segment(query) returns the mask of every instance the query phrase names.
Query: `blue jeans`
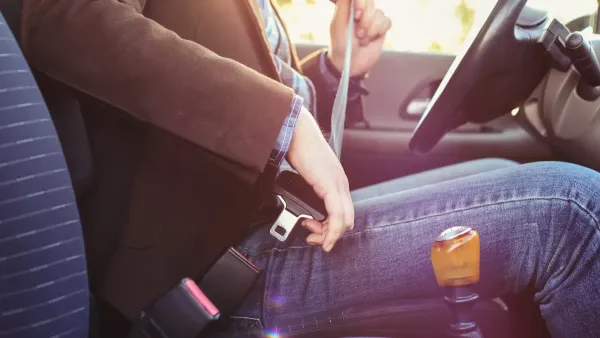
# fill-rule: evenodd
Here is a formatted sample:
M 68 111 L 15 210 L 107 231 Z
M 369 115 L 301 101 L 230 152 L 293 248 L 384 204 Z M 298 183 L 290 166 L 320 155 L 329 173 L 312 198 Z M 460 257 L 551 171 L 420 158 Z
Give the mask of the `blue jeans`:
M 356 214 L 355 227 L 338 242 L 331 253 L 324 253 L 320 248 L 307 245 L 304 240 L 306 233 L 301 232 L 283 244 L 269 236 L 266 228 L 258 231 L 240 244 L 240 250 L 263 270 L 259 283 L 238 312 L 237 317 L 257 320 L 257 325 L 287 336 L 326 329 L 330 325 L 350 325 L 354 321 L 368 320 L 383 301 L 442 297 L 443 290 L 437 285 L 430 261 L 430 251 L 434 238 L 448 227 L 460 225 L 476 228 L 481 236 L 481 278 L 475 289 L 482 297 L 491 298 L 510 293 L 519 293 L 532 284 L 535 288 L 534 298 L 553 337 L 600 337 L 600 303 L 597 296 L 600 290 L 600 237 L 598 225 L 600 217 L 600 174 L 587 168 L 565 163 L 534 163 L 495 171 L 359 201 L 355 205 Z M 351 308 L 353 313 L 350 320 L 344 316 Z

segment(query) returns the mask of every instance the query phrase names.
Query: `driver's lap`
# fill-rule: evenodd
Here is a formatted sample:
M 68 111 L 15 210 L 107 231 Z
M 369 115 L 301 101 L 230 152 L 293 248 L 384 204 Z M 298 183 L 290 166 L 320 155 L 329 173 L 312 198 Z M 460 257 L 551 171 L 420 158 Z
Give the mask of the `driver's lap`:
M 329 254 L 305 243 L 306 232 L 302 228 L 287 243 L 281 243 L 269 236 L 267 229 L 261 229 L 242 243 L 240 249 L 263 270 L 261 279 L 238 313 L 240 317 L 260 319 L 265 329 L 285 336 L 320 331 L 342 326 L 369 325 L 369 320 L 405 315 L 405 307 L 395 314 L 396 307 L 389 307 L 390 301 L 442 297 L 442 290 L 437 286 L 430 261 L 430 252 L 433 239 L 446 228 L 459 225 L 477 228 L 481 237 L 481 280 L 475 289 L 485 298 L 523 290 L 532 280 L 536 281 L 537 300 L 543 304 L 542 312 L 553 334 L 566 337 L 557 324 L 566 319 L 557 312 L 557 308 L 573 310 L 566 312 L 579 313 L 579 306 L 586 306 L 589 315 L 598 315 L 596 307 L 580 299 L 572 300 L 583 292 L 580 285 L 565 285 L 567 278 L 590 279 L 586 288 L 600 288 L 600 280 L 590 278 L 589 274 L 599 275 L 600 263 L 593 258 L 600 250 L 597 220 L 600 216 L 600 175 L 586 168 L 563 163 L 538 163 L 500 170 L 357 202 L 355 228 L 344 236 Z M 402 322 L 392 320 L 387 323 L 402 332 Z M 555 252 L 554 256 L 548 257 L 544 252 Z M 581 237 L 594 239 L 582 242 Z M 563 270 L 553 271 L 560 266 Z

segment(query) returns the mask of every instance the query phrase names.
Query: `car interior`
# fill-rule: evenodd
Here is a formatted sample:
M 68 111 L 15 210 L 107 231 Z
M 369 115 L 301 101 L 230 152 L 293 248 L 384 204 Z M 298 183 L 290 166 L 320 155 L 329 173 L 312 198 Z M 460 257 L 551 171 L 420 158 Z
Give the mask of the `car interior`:
M 499 0 L 470 36 L 463 53 L 457 56 L 442 54 L 386 51 L 365 82 L 371 93 L 364 99 L 364 116 L 345 127 L 342 161 L 352 188 L 357 189 L 401 177 L 407 177 L 407 189 L 419 186 L 412 175 L 476 159 L 503 159 L 523 163 L 551 160 L 568 161 L 600 171 L 600 152 L 597 146 L 600 136 L 600 34 L 584 35 L 577 33 L 595 18 L 589 17 L 561 23 L 543 10 L 526 6 L 527 0 Z M 19 49 L 20 1 L 2 0 L 0 6 L 3 17 L 0 29 L 0 227 L 0 336 L 13 337 L 130 337 L 131 323 L 95 295 L 95 289 L 109 265 L 120 230 L 106 225 L 124 214 L 134 168 L 110 166 L 113 159 L 136 157 L 139 151 L 140 126 L 127 115 L 115 113 L 114 108 L 53 80 L 29 68 Z M 534 301 L 520 295 L 507 295 L 499 298 L 477 300 L 472 315 L 485 337 L 550 337 Z M 452 318 L 446 302 L 442 298 L 421 300 L 411 299 L 400 305 L 406 315 L 395 319 L 406 337 L 442 337 Z M 375 326 L 357 327 L 316 334 L 308 330 L 302 334 L 307 337 L 397 337 L 396 333 Z M 321 46 L 298 45 L 300 57 L 309 54 Z M 80 108 L 85 106 L 96 114 L 83 115 Z M 504 161 L 499 161 L 488 170 L 504 166 Z

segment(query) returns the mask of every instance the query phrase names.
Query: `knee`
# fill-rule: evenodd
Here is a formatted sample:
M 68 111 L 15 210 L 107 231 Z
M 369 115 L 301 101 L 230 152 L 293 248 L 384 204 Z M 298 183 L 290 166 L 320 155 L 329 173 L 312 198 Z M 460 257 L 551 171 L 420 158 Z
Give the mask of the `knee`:
M 472 161 L 474 164 L 487 168 L 489 168 L 489 170 L 509 168 L 517 166 L 521 164 L 515 161 L 503 158 L 483 158 L 485 159 L 481 159 Z
M 600 182 L 600 173 L 596 171 L 580 165 L 564 162 L 537 162 L 528 164 L 520 166 L 526 170 L 531 170 L 530 179 L 541 179 L 552 183 L 558 186 L 568 186 L 572 188 L 582 188 L 586 186 L 592 186 L 596 187 Z
M 561 200 L 565 202 L 573 208 L 580 209 L 595 219 L 600 219 L 600 173 L 591 169 L 578 165 L 562 162 L 538 162 L 521 166 L 520 170 L 524 170 L 528 173 L 523 176 L 523 184 L 533 188 L 534 193 L 540 197 Z

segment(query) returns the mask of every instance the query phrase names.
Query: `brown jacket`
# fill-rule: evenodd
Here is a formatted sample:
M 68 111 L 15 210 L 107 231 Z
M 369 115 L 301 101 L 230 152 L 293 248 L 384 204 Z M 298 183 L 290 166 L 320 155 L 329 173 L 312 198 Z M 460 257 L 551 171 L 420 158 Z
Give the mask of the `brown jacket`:
M 280 83 L 265 37 L 255 0 L 24 0 L 22 47 L 33 67 L 58 81 L 121 110 L 150 126 L 137 134 L 128 131 L 116 136 L 124 121 L 107 113 L 94 111 L 99 105 L 82 105 L 87 124 L 91 129 L 96 167 L 113 174 L 97 179 L 96 187 L 106 202 L 94 202 L 95 206 L 82 208 L 90 269 L 94 267 L 96 246 L 108 252 L 102 238 L 112 225 L 121 234 L 107 269 L 92 283 L 101 295 L 130 318 L 134 316 L 155 297 L 181 278 L 200 276 L 215 257 L 202 257 L 206 250 L 219 247 L 231 240 L 227 227 L 243 221 L 245 213 L 228 211 L 225 200 L 234 206 L 237 201 L 231 195 L 239 182 L 221 182 L 222 170 L 199 161 L 198 153 L 201 148 L 219 156 L 221 163 L 244 182 L 251 183 L 262 172 L 293 98 L 293 91 Z M 134 151 L 127 151 L 126 143 L 135 138 L 141 145 Z M 102 153 L 98 145 L 112 142 L 114 147 Z M 126 176 L 116 173 L 122 167 L 131 171 Z M 313 58 L 306 61 L 307 68 L 315 68 Z M 103 203 L 115 203 L 119 206 L 106 208 Z M 294 57 L 294 65 L 300 70 L 300 62 Z M 122 187 L 117 193 L 110 188 Z M 205 225 L 214 226 L 208 232 Z
M 278 82 L 278 77 L 269 55 L 255 12 L 250 9 L 250 1 L 130 0 L 53 0 L 25 0 L 22 38 L 25 54 L 37 69 L 64 83 L 113 105 L 147 122 L 244 166 L 258 173 L 262 171 L 291 103 L 293 91 Z M 167 21 L 178 34 L 143 16 L 157 13 L 160 9 L 160 19 Z M 221 55 L 235 56 L 240 61 L 271 77 L 261 76 L 256 71 L 214 53 L 208 49 L 219 50 Z M 206 47 L 190 41 L 199 35 L 197 31 L 222 32 L 222 34 L 202 34 L 202 42 Z M 222 43 L 231 38 L 235 38 L 236 43 Z M 213 27 L 207 23 L 207 19 L 212 21 Z M 236 24 L 240 19 L 245 25 Z M 216 15 L 220 10 L 224 15 Z

